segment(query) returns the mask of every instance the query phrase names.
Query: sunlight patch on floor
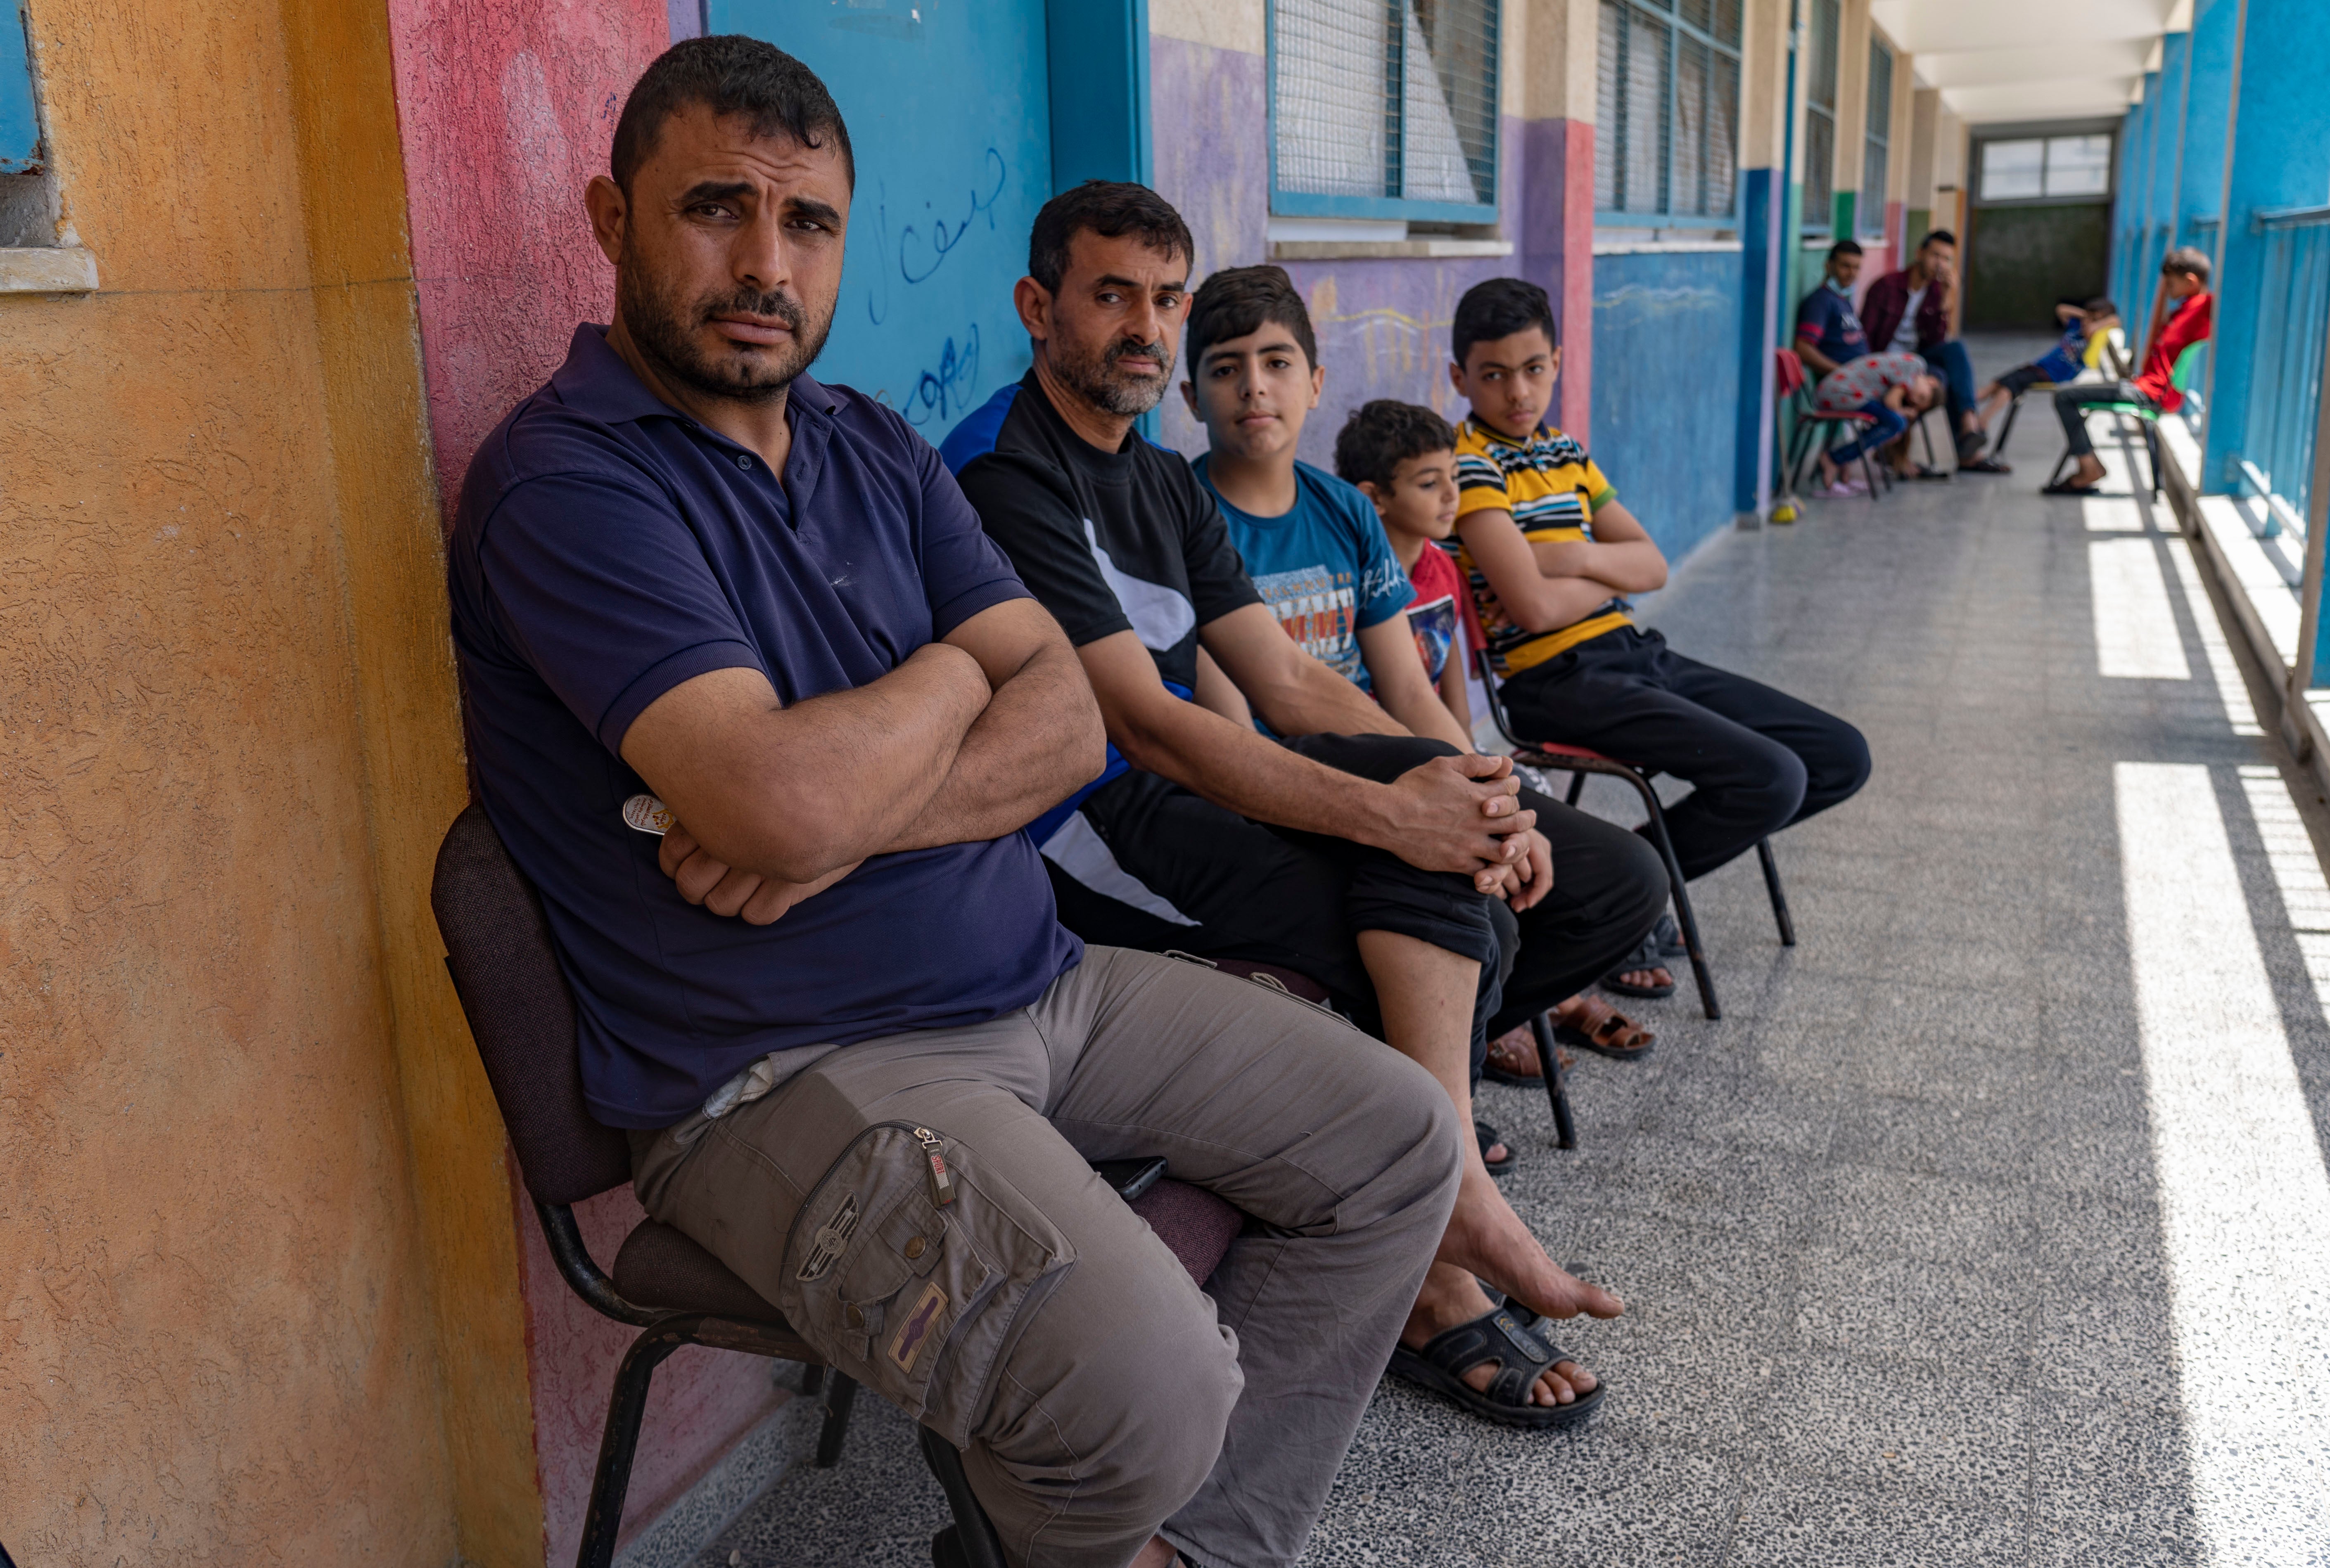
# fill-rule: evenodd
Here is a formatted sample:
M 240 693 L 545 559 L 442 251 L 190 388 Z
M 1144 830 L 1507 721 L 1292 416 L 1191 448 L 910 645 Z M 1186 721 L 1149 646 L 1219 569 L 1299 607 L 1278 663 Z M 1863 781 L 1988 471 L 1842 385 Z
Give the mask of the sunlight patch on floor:
M 2202 765 L 2118 762 L 2114 773 L 2126 918 L 2173 1298 L 2171 1314 L 2193 1497 L 2215 1564 L 2314 1563 L 2330 1535 L 2330 1412 L 2319 1396 L 2324 1367 L 2330 1365 L 2330 1184 L 2251 919 L 2210 770 Z M 2251 779 L 2244 769 L 2243 792 L 2272 808 L 2259 818 L 2294 920 L 2318 924 L 2330 902 L 2306 846 L 2305 873 L 2297 864 L 2304 835 L 2277 777 Z
M 2106 677 L 2184 680 L 2192 677 L 2153 540 L 2148 537 L 2091 540 L 2088 545 L 2090 589 L 2098 673 Z
M 2263 735 L 2239 666 L 2203 585 L 2190 543 L 2180 538 L 2170 543 L 2169 551 L 2187 610 L 2197 631 L 2204 660 L 2233 734 L 2257 738 Z

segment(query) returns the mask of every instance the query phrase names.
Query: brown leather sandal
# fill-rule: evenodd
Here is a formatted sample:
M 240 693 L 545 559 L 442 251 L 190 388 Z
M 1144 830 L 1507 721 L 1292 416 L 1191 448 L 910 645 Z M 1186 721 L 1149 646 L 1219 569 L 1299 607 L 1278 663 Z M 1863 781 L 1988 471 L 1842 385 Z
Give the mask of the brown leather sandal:
M 1650 1054 L 1657 1036 L 1595 997 L 1580 996 L 1555 1013 L 1556 1041 L 1616 1060 L 1638 1060 Z
M 1543 1072 L 1530 1026 L 1524 1024 L 1491 1041 L 1482 1075 L 1495 1082 L 1530 1087 L 1542 1087 Z M 1560 1067 L 1565 1071 L 1575 1065 L 1574 1054 L 1558 1047 Z

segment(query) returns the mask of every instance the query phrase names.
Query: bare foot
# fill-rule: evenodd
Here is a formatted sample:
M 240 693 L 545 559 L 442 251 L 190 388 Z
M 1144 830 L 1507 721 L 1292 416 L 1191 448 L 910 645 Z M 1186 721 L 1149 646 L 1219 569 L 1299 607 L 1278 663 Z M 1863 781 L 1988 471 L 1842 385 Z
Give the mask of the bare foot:
M 1675 982 L 1672 972 L 1662 966 L 1651 968 L 1623 971 L 1617 978 L 1621 983 L 1643 988 L 1655 988 L 1672 986 Z
M 1551 1318 L 1567 1319 L 1581 1313 L 1602 1319 L 1622 1315 L 1624 1304 L 1610 1292 L 1571 1276 L 1555 1265 L 1483 1170 L 1468 1161 L 1460 1194 L 1436 1256 L 1402 1340 L 1416 1349 L 1435 1334 L 1490 1310 L 1475 1280 L 1492 1284 L 1520 1307 Z M 1538 1403 L 1568 1403 L 1597 1384 L 1592 1374 L 1567 1360 L 1540 1379 L 1532 1394 Z M 1467 1383 L 1484 1388 L 1497 1368 L 1485 1365 L 1465 1374 Z

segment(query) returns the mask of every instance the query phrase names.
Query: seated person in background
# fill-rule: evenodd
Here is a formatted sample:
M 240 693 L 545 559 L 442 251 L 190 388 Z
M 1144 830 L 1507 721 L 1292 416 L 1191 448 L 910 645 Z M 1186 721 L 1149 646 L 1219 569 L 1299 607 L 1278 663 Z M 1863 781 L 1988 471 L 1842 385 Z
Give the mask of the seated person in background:
M 1837 497 L 1868 493 L 1844 468 L 1864 453 L 1899 442 L 1912 415 L 1931 408 L 1942 392 L 1922 357 L 1903 352 L 1867 354 L 1850 362 L 1823 381 L 1814 399 L 1817 410 L 1833 413 L 1856 412 L 1869 416 L 1873 422 L 1840 448 L 1823 448 L 1817 454 L 1822 485 L 1815 496 Z M 1898 444 L 1890 458 L 1896 474 L 1903 474 L 1909 459 L 1906 442 Z
M 2118 321 L 2116 305 L 2107 298 L 2098 297 L 2081 305 L 2060 302 L 2054 310 L 2062 332 L 2058 343 L 2036 361 L 2013 368 L 1982 388 L 1978 396 L 1977 420 L 1985 429 L 1999 411 L 2035 385 L 2064 385 L 2076 380 L 2083 368 L 2095 363 L 2104 345 L 2104 335 Z
M 1453 540 L 1457 507 L 1454 431 L 1434 410 L 1391 400 L 1375 400 L 1354 411 L 1338 434 L 1335 451 L 1337 473 L 1369 497 L 1417 594 L 1410 613 L 1419 654 L 1460 730 L 1473 731 L 1466 672 L 1473 652 L 1485 646 L 1469 587 L 1455 562 Z M 1656 1036 L 1582 990 L 1554 1009 L 1557 1039 L 1621 1061 L 1646 1055 Z M 1509 981 L 1505 1008 L 1493 1024 L 1482 1066 L 1489 1077 L 1508 1083 L 1541 1085 L 1542 1067 L 1528 1020 L 1538 1010 L 1513 1005 L 1520 993 Z M 1600 954 L 1590 954 L 1577 968 L 1581 985 L 1605 972 Z M 1556 853 L 1556 889 L 1571 897 L 1563 878 L 1578 866 Z M 1656 887 L 1664 883 L 1663 867 L 1646 864 L 1640 872 Z M 1524 799 L 1551 808 L 1549 798 L 1524 790 Z M 1540 809 L 1539 827 L 1562 819 Z
M 1033 342 L 1033 370 L 958 425 L 942 449 L 989 533 L 1066 633 L 1097 694 L 1113 750 L 1102 779 L 1033 825 L 1065 924 L 1089 941 L 1279 963 L 1313 978 L 1368 1029 L 1430 1071 L 1463 1124 L 1470 1119 L 1470 1054 L 1476 1016 L 1494 1007 L 1501 954 L 1489 895 L 1549 874 L 1508 763 L 1416 737 L 1286 636 L 1244 571 L 1213 498 L 1181 458 L 1137 436 L 1133 422 L 1170 389 L 1194 246 L 1179 214 L 1145 186 L 1092 181 L 1056 196 L 1038 212 L 1014 302 Z M 1403 1342 L 1443 1346 L 1480 1413 L 1522 1426 L 1566 1425 L 1597 1406 L 1596 1379 L 1531 1327 L 1535 1316 L 1615 1315 L 1616 1299 L 1558 1270 L 1502 1197 L 1472 1139 L 1442 1258 L 1414 1300 Z M 1191 701 L 1200 647 L 1282 741 Z M 1303 1076 L 1289 1073 L 1274 1111 L 1289 1129 L 1313 1122 Z M 1479 1280 L 1511 1296 L 1515 1309 L 1492 1310 Z
M 2177 361 L 2188 347 L 2211 336 L 2213 299 L 2208 289 L 2211 269 L 2209 259 L 2196 249 L 2183 247 L 2171 250 L 2164 260 L 2139 373 L 2132 382 L 2066 386 L 2054 392 L 2055 408 L 2065 430 L 2069 451 L 2079 458 L 2076 470 L 2059 482 L 2041 487 L 2045 494 L 2093 495 L 2105 471 L 2086 430 L 2085 414 L 2089 406 L 2134 402 L 2171 413 L 2181 408 L 2184 394 L 2172 383 Z
M 1868 289 L 1861 307 L 1871 349 L 1876 353 L 1913 352 L 1922 356 L 1946 386 L 1948 417 L 1955 438 L 1959 471 L 2003 473 L 2008 469 L 1979 455 L 1989 440 L 1975 415 L 1975 390 L 1971 361 L 1963 344 L 1948 335 L 1955 287 L 1956 239 L 1952 231 L 1937 230 L 1921 240 L 1909 268 L 1883 276 Z
M 1296 460 L 1297 443 L 1324 382 L 1308 309 L 1283 269 L 1267 264 L 1215 272 L 1193 298 L 1189 318 L 1184 398 L 1208 431 L 1209 449 L 1193 466 L 1214 496 L 1251 575 L 1293 640 L 1371 694 L 1411 732 L 1472 752 L 1471 733 L 1439 700 L 1402 609 L 1416 596 L 1368 498 L 1351 485 Z M 1621 957 L 1636 950 L 1657 916 L 1664 870 L 1638 837 L 1526 789 L 1521 797 L 1551 849 L 1552 889 L 1535 883 L 1501 891 L 1519 922 L 1519 952 L 1486 1033 L 1500 1035 L 1555 1007 L 1566 1037 L 1621 1059 L 1646 1053 L 1650 1037 L 1621 1018 L 1597 1036 L 1585 1025 L 1615 1018 L 1605 1006 L 1577 995 Z M 1355 590 L 1358 647 L 1351 647 Z M 1453 451 L 1436 454 L 1453 468 Z
M 1805 297 L 1799 306 L 1795 348 L 1815 381 L 1869 352 L 1869 339 L 1852 304 L 1852 290 L 1862 267 L 1863 252 L 1860 243 L 1849 239 L 1837 241 L 1828 251 L 1823 283 Z
M 452 622 L 480 800 L 541 900 L 575 1005 L 582 1083 L 592 1116 L 629 1131 L 638 1198 L 766 1297 L 829 1362 L 954 1444 L 1014 1568 L 1045 1564 L 1293 1563 L 1443 1236 L 1460 1179 L 1459 1123 L 1429 1075 L 1312 1007 L 1170 959 L 1084 945 L 1057 925 L 1047 877 L 1021 827 L 1102 769 L 1103 725 L 1074 651 L 988 539 L 937 454 L 892 410 L 806 375 L 833 319 L 855 175 L 845 125 L 819 79 L 768 43 L 719 36 L 674 45 L 633 89 L 585 205 L 617 279 L 613 325 L 577 326 L 566 362 L 484 440 L 465 479 L 447 558 Z M 1262 1222 L 1233 1244 L 1207 1296 L 1086 1161 L 1156 1156 Z
M 1460 553 L 1514 727 L 1526 738 L 1578 745 L 1689 781 L 1693 792 L 1665 815 L 1681 874 L 1697 879 L 1772 834 L 1849 798 L 1867 780 L 1867 744 L 1853 726 L 1771 688 L 1672 653 L 1660 632 L 1636 629 L 1624 594 L 1658 589 L 1667 581 L 1664 558 L 1578 443 L 1544 423 L 1561 356 L 1546 291 L 1527 280 L 1502 278 L 1476 285 L 1461 298 L 1452 325 L 1452 382 L 1472 408 L 1457 432 Z M 1603 979 L 1622 994 L 1663 996 L 1674 988 L 1665 960 L 1682 951 L 1671 919 L 1662 919 L 1643 951 Z

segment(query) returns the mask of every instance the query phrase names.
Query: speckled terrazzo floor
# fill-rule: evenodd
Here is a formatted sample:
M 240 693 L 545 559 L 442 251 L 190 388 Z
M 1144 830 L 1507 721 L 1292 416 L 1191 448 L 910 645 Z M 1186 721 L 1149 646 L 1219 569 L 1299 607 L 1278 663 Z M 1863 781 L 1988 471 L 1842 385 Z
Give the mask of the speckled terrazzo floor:
M 1648 609 L 1681 650 L 1753 674 L 1852 718 L 1871 737 L 1878 770 L 1864 797 L 1780 843 L 1802 945 L 1779 948 L 1752 860 L 1715 874 L 1697 893 L 1727 1015 L 1709 1024 L 1685 993 L 1643 1009 L 1662 1037 L 1649 1063 L 1585 1062 L 1572 1078 L 1582 1148 L 1554 1152 L 1541 1095 L 1488 1085 L 1481 1106 L 1521 1153 L 1507 1190 L 1554 1252 L 1628 1299 L 1628 1317 L 1570 1337 L 1612 1387 L 1605 1418 L 1581 1435 L 1527 1435 L 1489 1428 L 1403 1384 L 1385 1383 L 1364 1422 L 1305 1562 L 1328 1565 L 2108 1564 L 2322 1561 L 2314 1555 L 2212 1556 L 2176 1339 L 2113 793 L 2116 762 L 2200 764 L 2215 788 L 2271 993 L 2315 1128 L 2330 1124 L 2330 1033 L 2274 865 L 2321 807 L 2274 744 L 2252 732 L 2238 671 L 2164 510 L 2041 499 L 2034 492 L 2060 444 L 2048 409 L 2034 402 L 2015 438 L 2018 475 L 1907 486 L 1886 500 L 1814 503 L 1798 525 L 1719 536 Z M 794 1465 L 693 1560 L 763 1568 L 922 1563 L 944 1510 L 902 1417 L 867 1400 L 838 1469 Z M 2181 680 L 2100 675 L 2089 546 L 2105 534 L 2152 553 L 2191 675 Z M 1976 354 L 1986 374 L 2026 354 L 2027 344 L 1990 340 Z M 1624 792 L 1603 780 L 1586 803 L 1625 820 Z M 2127 453 L 2109 457 L 2125 496 Z

